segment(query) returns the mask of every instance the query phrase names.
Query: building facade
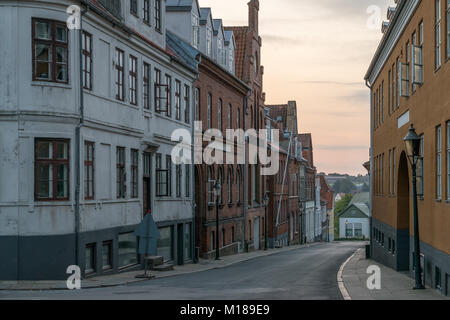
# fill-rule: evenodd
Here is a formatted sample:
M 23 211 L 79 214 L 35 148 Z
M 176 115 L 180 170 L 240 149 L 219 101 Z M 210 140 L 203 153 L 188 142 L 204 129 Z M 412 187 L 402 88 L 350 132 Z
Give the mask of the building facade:
M 375 259 L 397 270 L 413 271 L 413 218 L 411 189 L 412 173 L 403 141 L 412 123 L 421 138 L 421 159 L 417 170 L 419 199 L 418 204 L 422 270 L 426 284 L 448 294 L 448 286 L 450 270 L 450 236 L 448 232 L 450 225 L 450 133 L 450 106 L 449 101 L 450 67 L 448 63 L 450 56 L 450 37 L 446 27 L 450 24 L 450 2 L 441 0 L 423 1 L 414 0 L 410 1 L 397 1 L 396 9 L 390 10 L 389 21 L 380 44 L 367 73 L 365 78 L 371 90 L 371 152 L 372 238 L 372 252 Z
M 192 130 L 193 111 L 192 86 L 198 71 L 166 50 L 164 1 L 89 1 L 1 1 L 0 6 L 1 28 L 10 31 L 3 39 L 2 54 L 5 66 L 0 69 L 2 79 L 8 79 L 0 83 L 0 116 L 1 148 L 8 157 L 0 159 L 0 247 L 2 251 L 0 279 L 17 280 L 51 280 L 67 278 L 66 270 L 69 265 L 80 265 L 83 277 L 114 273 L 140 266 L 141 261 L 137 253 L 138 238 L 132 233 L 145 214 L 152 214 L 160 229 L 161 237 L 158 244 L 158 253 L 167 261 L 181 264 L 193 258 L 193 167 L 175 167 L 171 158 L 171 133 L 177 129 Z M 82 30 L 68 30 L 66 23 L 69 16 L 66 12 L 68 5 L 78 5 L 84 10 Z

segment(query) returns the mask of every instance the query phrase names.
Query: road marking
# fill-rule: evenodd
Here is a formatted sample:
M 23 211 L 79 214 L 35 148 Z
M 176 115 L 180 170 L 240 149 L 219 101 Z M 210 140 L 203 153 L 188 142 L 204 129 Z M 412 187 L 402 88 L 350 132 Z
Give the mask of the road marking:
M 340 291 L 345 301 L 346 300 L 352 300 L 352 299 L 347 290 L 344 284 L 342 276 L 343 275 L 343 271 L 348 262 L 362 249 L 359 249 L 343 263 L 340 268 L 337 275 L 337 280 L 339 288 Z

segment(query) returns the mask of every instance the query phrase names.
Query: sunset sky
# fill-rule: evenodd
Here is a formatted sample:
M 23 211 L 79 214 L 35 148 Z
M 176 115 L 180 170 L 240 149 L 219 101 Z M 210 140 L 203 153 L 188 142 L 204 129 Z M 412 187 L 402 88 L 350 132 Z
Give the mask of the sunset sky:
M 394 1 L 382 0 L 260 0 L 260 33 L 263 40 L 262 61 L 265 68 L 264 83 L 267 104 L 285 103 L 289 100 L 296 100 L 299 107 L 299 129 L 301 133 L 312 133 L 315 152 L 315 164 L 319 172 L 334 172 L 354 174 L 367 173 L 361 165 L 369 159 L 370 132 L 369 127 L 369 91 L 365 85 L 363 78 L 381 37 L 381 23 L 375 28 L 369 28 L 367 23 L 376 11 L 367 12 L 368 8 L 374 5 L 380 7 L 382 20 L 386 18 L 387 7 Z M 199 0 L 200 7 L 212 7 L 213 18 L 222 18 L 225 25 L 246 25 L 248 17 L 247 0 Z

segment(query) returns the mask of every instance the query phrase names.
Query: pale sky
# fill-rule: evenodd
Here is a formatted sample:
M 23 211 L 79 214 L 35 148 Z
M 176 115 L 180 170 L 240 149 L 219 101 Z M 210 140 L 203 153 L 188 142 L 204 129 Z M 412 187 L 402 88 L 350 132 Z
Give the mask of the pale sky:
M 260 0 L 260 34 L 263 40 L 262 55 L 262 63 L 265 69 L 264 80 L 264 88 L 267 104 L 280 104 L 296 99 L 298 107 L 299 127 L 300 133 L 312 133 L 313 137 L 315 164 L 319 172 L 334 173 L 367 174 L 362 164 L 369 159 L 370 133 L 369 90 L 365 85 L 363 79 L 381 37 L 381 22 L 375 29 L 366 26 L 375 11 L 367 12 L 368 8 L 374 5 L 379 7 L 382 19 L 385 19 L 387 8 L 394 1 L 386 0 Z M 247 25 L 248 15 L 247 0 L 199 0 L 200 7 L 211 7 L 214 19 L 222 18 L 225 25 Z

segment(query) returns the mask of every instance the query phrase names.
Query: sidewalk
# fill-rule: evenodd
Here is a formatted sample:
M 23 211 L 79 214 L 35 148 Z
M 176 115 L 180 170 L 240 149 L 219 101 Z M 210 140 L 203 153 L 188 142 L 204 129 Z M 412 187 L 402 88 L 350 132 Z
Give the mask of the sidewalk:
M 174 266 L 174 271 L 163 272 L 151 271 L 151 274 L 155 276 L 155 279 L 168 277 L 199 272 L 215 269 L 224 268 L 242 262 L 257 258 L 294 250 L 304 248 L 320 245 L 320 243 L 291 246 L 278 249 L 269 249 L 266 251 L 258 251 L 223 257 L 218 261 L 200 259 L 199 264 L 188 264 L 181 266 Z M 146 279 L 138 279 L 134 277 L 137 275 L 142 275 L 144 270 L 128 272 L 106 276 L 102 276 L 88 279 L 81 281 L 81 288 L 85 289 L 117 286 L 150 280 Z M 0 290 L 67 290 L 66 281 L 0 281 Z
M 342 276 L 343 283 L 348 294 L 350 300 L 450 300 L 450 298 L 443 296 L 435 290 L 428 288 L 425 290 L 413 290 L 414 284 L 414 280 L 405 274 L 397 272 L 370 259 L 365 259 L 365 249 L 359 249 L 351 259 L 344 265 Z M 366 282 L 370 275 L 366 273 L 367 268 L 372 265 L 377 265 L 381 270 L 381 290 L 368 290 Z

